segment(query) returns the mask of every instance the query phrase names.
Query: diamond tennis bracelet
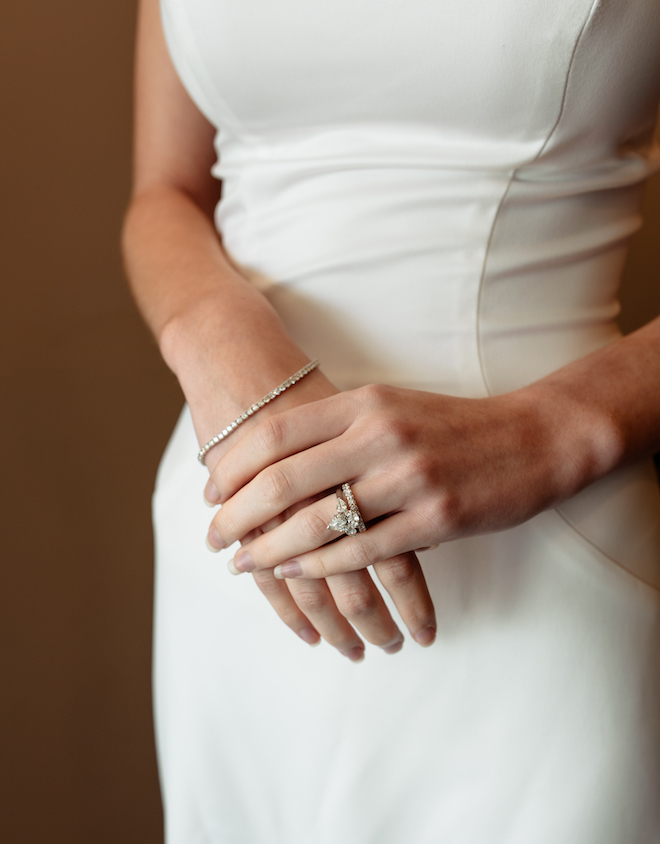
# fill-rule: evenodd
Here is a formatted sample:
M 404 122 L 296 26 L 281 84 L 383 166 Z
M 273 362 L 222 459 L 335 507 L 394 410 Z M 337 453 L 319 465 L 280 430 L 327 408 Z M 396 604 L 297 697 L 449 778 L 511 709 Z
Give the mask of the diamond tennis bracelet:
M 198 453 L 198 461 L 204 465 L 206 454 L 216 445 L 232 433 L 236 428 L 264 406 L 273 400 L 288 388 L 295 384 L 312 371 L 319 365 L 319 360 L 315 360 L 307 364 L 261 399 L 252 405 L 217 435 L 202 446 Z

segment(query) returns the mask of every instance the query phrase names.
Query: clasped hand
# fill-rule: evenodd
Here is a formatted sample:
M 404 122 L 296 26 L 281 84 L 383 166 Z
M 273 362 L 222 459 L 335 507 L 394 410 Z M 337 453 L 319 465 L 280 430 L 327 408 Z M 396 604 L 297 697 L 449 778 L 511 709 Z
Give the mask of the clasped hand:
M 382 625 L 389 613 L 365 570 L 371 565 L 418 643 L 431 644 L 435 629 L 433 607 L 415 551 L 463 536 L 507 528 L 524 521 L 558 499 L 556 457 L 549 446 L 547 415 L 540 414 L 538 402 L 524 390 L 490 398 L 468 399 L 379 385 L 370 385 L 284 411 L 262 422 L 224 455 L 215 466 L 205 492 L 206 500 L 223 505 L 213 519 L 207 541 L 218 550 L 242 539 L 243 544 L 232 562 L 234 572 L 253 572 L 283 619 L 293 626 L 282 583 L 285 579 L 299 608 L 319 629 L 338 624 L 337 618 L 318 621 L 329 605 L 330 595 L 321 596 L 318 580 L 327 579 L 326 591 L 338 589 L 342 578 L 351 578 L 348 599 L 344 588 L 340 614 L 354 623 L 367 639 L 393 652 L 403 641 L 394 623 Z M 341 536 L 327 527 L 336 511 L 335 490 L 348 480 L 368 529 L 354 536 Z M 340 648 L 348 641 L 345 628 L 326 637 Z M 392 642 L 382 641 L 392 632 Z

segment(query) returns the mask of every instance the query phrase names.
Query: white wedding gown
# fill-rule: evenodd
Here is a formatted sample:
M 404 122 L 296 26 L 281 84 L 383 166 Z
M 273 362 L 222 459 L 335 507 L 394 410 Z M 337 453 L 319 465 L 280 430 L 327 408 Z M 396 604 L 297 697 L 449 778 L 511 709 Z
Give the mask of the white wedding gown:
M 660 158 L 652 139 L 660 94 L 660 1 L 652 0 L 162 0 L 164 28 L 173 60 L 190 94 L 218 130 L 216 175 L 224 184 L 215 219 L 227 250 L 276 307 L 297 342 L 337 386 L 345 389 L 376 381 L 463 396 L 487 396 L 520 387 L 616 339 L 617 287 L 628 239 L 639 226 L 640 188 Z M 213 557 L 203 544 L 212 513 L 201 502 L 206 473 L 199 467 L 190 415 L 185 409 L 160 467 L 154 503 L 157 551 L 155 646 L 156 722 L 168 844 L 659 844 L 660 833 L 660 496 L 650 461 L 626 468 L 516 529 L 448 543 L 421 556 L 439 620 L 437 643 L 425 651 L 409 639 L 396 657 L 369 646 L 364 664 L 353 665 L 325 644 L 312 650 L 283 626 L 249 577 L 233 578 L 224 567 L 234 548 Z

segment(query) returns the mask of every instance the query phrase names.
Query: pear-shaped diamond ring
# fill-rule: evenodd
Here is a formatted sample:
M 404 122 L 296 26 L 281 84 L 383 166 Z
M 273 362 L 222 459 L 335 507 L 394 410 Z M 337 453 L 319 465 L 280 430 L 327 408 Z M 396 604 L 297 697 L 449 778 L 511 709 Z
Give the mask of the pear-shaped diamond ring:
M 348 535 L 355 535 L 358 531 L 362 532 L 367 529 L 363 520 L 351 489 L 349 483 L 344 483 L 339 491 L 337 491 L 337 501 L 336 503 L 337 511 L 327 528 Z M 340 492 L 344 494 L 344 498 L 341 497 Z

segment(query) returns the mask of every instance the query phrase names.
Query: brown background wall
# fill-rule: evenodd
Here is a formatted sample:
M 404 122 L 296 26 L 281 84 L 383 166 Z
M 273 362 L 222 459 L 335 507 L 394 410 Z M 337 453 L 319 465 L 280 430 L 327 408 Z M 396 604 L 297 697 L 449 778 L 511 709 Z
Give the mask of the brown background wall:
M 131 71 L 135 0 L 24 0 L 2 4 L 0 35 L 2 166 L 1 400 L 2 404 L 0 542 L 2 573 L 0 620 L 1 675 L 0 840 L 9 844 L 157 844 L 162 838 L 150 708 L 151 545 L 149 511 L 153 473 L 180 404 L 178 391 L 134 309 L 123 279 L 118 249 L 119 227 L 129 188 Z
M 150 710 L 151 547 L 149 501 L 155 467 L 181 403 L 178 390 L 135 312 L 123 280 L 117 242 L 129 185 L 130 85 L 134 0 L 24 0 L 5 4 L 0 16 L 0 131 L 2 136 L 0 369 L 2 413 L 1 454 L 0 720 L 0 839 L 11 844 L 156 844 L 162 837 Z M 648 228 L 636 241 L 624 290 L 624 327 L 629 330 L 660 311 L 660 182 L 647 197 Z

